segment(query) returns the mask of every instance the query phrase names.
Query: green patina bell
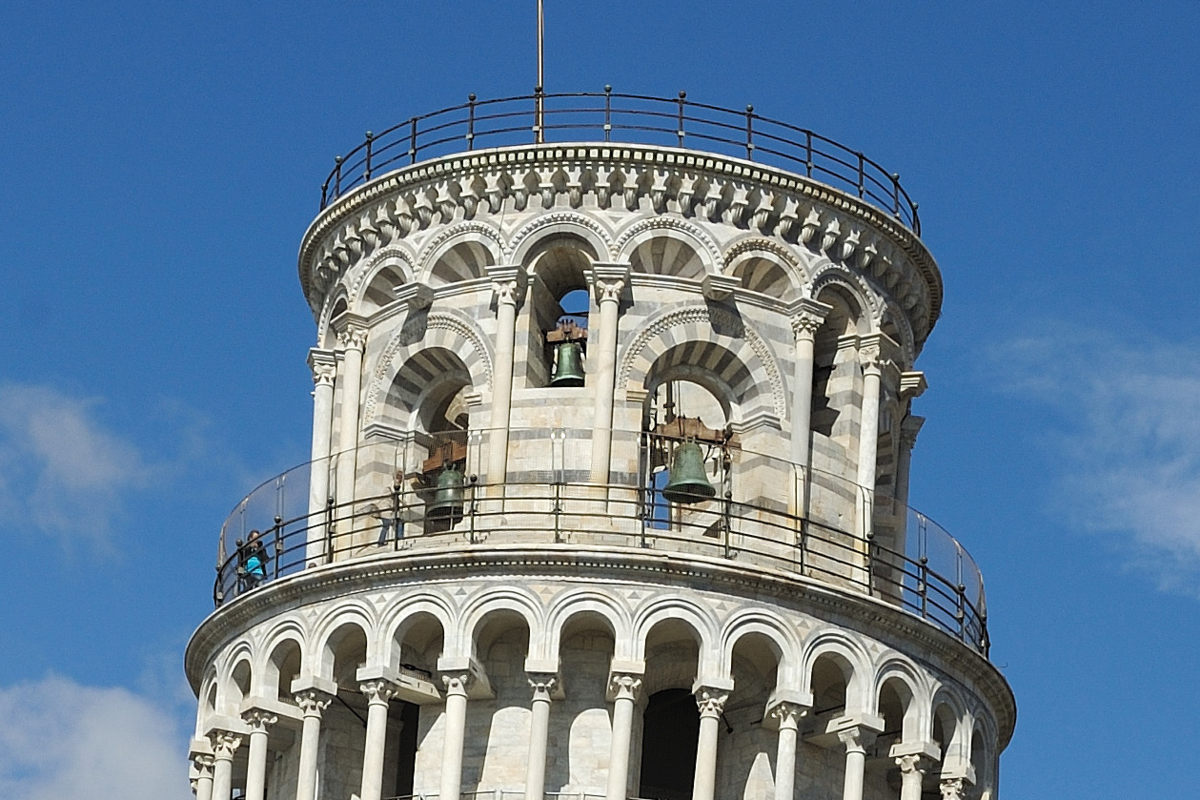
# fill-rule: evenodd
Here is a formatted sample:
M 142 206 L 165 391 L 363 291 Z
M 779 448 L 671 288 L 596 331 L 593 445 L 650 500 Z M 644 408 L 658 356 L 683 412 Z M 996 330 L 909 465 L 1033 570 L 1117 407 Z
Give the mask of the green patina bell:
M 716 491 L 708 479 L 704 464 L 704 458 L 700 445 L 693 441 L 685 441 L 675 449 L 667 483 L 661 492 L 669 502 L 685 504 L 697 503 L 715 497 Z
M 565 386 L 576 387 L 584 385 L 584 372 L 582 360 L 582 349 L 579 343 L 574 341 L 561 342 L 556 346 L 557 356 L 552 378 L 550 382 L 550 386 Z
M 465 475 L 455 467 L 451 466 L 442 470 L 438 477 L 434 497 L 428 508 L 428 516 L 433 517 L 453 517 L 461 515 L 464 503 Z

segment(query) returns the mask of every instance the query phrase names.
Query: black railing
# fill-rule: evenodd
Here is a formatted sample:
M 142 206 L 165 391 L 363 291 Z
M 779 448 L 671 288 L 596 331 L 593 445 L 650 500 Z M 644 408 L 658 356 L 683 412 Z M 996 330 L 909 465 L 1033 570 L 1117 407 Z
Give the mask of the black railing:
M 863 154 L 804 128 L 761 116 L 749 104 L 742 112 L 687 100 L 685 91 L 674 98 L 615 93 L 607 85 L 604 92 L 536 94 L 480 101 L 473 93 L 465 103 L 411 118 L 378 133 L 368 131 L 362 144 L 335 159 L 335 166 L 322 186 L 321 209 L 349 190 L 379 175 L 423 160 L 485 146 L 492 147 L 540 142 L 597 141 L 676 146 L 741 157 L 796 172 L 859 198 L 896 218 L 920 236 L 918 208 L 900 184 L 898 173 L 891 173 Z
M 865 536 L 810 519 L 721 496 L 696 505 L 672 505 L 664 516 L 656 488 L 564 482 L 550 476 L 545 482 L 511 482 L 489 486 L 468 480 L 459 506 L 437 517 L 430 509 L 435 490 L 396 487 L 390 492 L 340 505 L 330 502 L 322 510 L 290 518 L 278 517 L 253 540 L 239 539 L 218 565 L 213 598 L 217 606 L 270 581 L 314 566 L 442 545 L 518 544 L 623 547 L 717 558 L 784 571 L 871 596 L 915 614 L 987 656 L 989 645 L 981 580 L 973 564 L 953 539 L 943 542 L 939 528 L 914 511 L 906 554 Z M 931 567 L 931 559 L 944 566 L 941 572 Z M 952 556 L 939 552 L 942 547 L 952 548 Z M 588 520 L 605 521 L 590 528 Z

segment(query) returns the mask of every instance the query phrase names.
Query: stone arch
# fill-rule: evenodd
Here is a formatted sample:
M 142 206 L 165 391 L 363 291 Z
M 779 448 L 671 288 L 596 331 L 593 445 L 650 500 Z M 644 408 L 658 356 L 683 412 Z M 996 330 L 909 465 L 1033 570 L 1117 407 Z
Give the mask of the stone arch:
M 799 260 L 789 248 L 775 241 L 758 237 L 740 239 L 725 250 L 723 272 L 729 276 L 739 278 L 744 289 L 785 301 L 790 301 L 799 297 L 808 283 L 808 277 Z
M 305 641 L 299 625 L 294 623 L 284 626 L 267 638 L 261 654 L 262 658 L 258 672 L 259 677 L 257 693 L 265 697 L 291 703 L 290 682 L 299 675 L 305 658 Z M 294 668 L 295 674 L 288 677 Z
M 824 656 L 831 656 L 840 660 L 848 672 L 845 676 L 846 681 L 845 698 L 847 712 L 864 711 L 871 707 L 869 658 L 860 644 L 840 630 L 828 629 L 813 635 L 805 645 L 801 662 L 802 691 L 813 692 L 813 673 L 816 662 Z
M 591 217 L 572 211 L 556 211 L 538 216 L 519 229 L 512 235 L 504 252 L 507 263 L 524 264 L 532 252 L 547 240 L 562 236 L 574 237 L 590 246 L 592 260 L 604 261 L 615 257 L 616 247 L 611 231 Z
M 443 638 L 443 652 L 451 652 L 451 640 L 455 625 L 455 615 L 450 603 L 444 597 L 428 592 L 424 592 L 406 598 L 386 611 L 379 624 L 381 653 L 385 662 L 396 667 L 401 661 L 401 645 L 408 627 L 420 616 L 431 617 L 441 625 Z
M 478 392 L 490 391 L 492 376 L 492 355 L 487 338 L 475 323 L 457 311 L 445 311 L 412 315 L 398 331 L 394 332 L 380 355 L 371 376 L 362 417 L 365 425 L 379 420 L 399 371 L 421 352 L 437 349 L 453 355 L 470 378 L 473 389 Z
M 912 327 L 908 317 L 895 303 L 886 302 L 880 323 L 880 331 L 901 345 L 902 356 L 904 360 L 903 368 L 908 369 L 915 363 L 917 351 Z
M 336 334 L 332 327 L 332 321 L 350 308 L 350 302 L 349 295 L 344 284 L 340 283 L 326 297 L 318 323 L 318 336 L 317 340 L 320 346 L 326 349 L 332 349 L 337 345 Z
M 502 234 L 495 227 L 479 221 L 464 221 L 447 226 L 429 241 L 421 250 L 416 261 L 422 281 L 433 287 L 485 277 L 486 267 L 500 263 L 504 249 Z
M 476 656 L 477 637 L 488 617 L 500 612 L 512 612 L 522 617 L 528 629 L 531 643 L 539 641 L 545 636 L 544 614 L 540 603 L 533 594 L 518 589 L 490 587 L 479 591 L 463 605 L 459 618 L 459 627 L 456 633 L 456 643 L 460 649 L 453 655 L 464 656 Z
M 862 335 L 877 333 L 882 313 L 882 304 L 876 294 L 862 277 L 841 266 L 826 260 L 813 268 L 808 294 L 816 300 L 821 300 L 821 293 L 835 286 L 849 295 L 857 304 L 862 314 L 862 328 L 858 331 Z
M 590 589 L 578 589 L 569 591 L 553 598 L 546 614 L 546 634 L 544 638 L 544 652 L 537 653 L 539 657 L 554 658 L 561 648 L 563 631 L 572 618 L 580 614 L 593 614 L 606 620 L 617 647 L 613 658 L 632 660 L 633 654 L 621 652 L 622 643 L 627 647 L 631 641 L 633 624 L 628 607 L 610 594 Z
M 253 668 L 253 651 L 249 641 L 242 639 L 235 642 L 223 652 L 217 671 L 217 711 L 232 717 L 238 717 L 237 705 L 244 699 L 243 695 L 252 689 L 252 684 L 247 682 Z M 243 673 L 241 683 L 235 682 L 234 673 L 240 664 L 245 664 L 247 669 L 251 671 Z
M 360 631 L 364 639 L 364 659 L 370 661 L 376 644 L 375 627 L 372 612 L 360 602 L 355 600 L 348 604 L 339 605 L 321 622 L 312 640 L 315 644 L 308 654 L 309 658 L 308 673 L 319 678 L 334 680 L 334 667 L 341 638 L 354 628 Z
M 684 624 L 693 631 L 698 647 L 697 678 L 728 677 L 720 673 L 719 658 L 717 648 L 719 625 L 710 609 L 683 597 L 669 596 L 657 598 L 636 612 L 633 624 L 633 645 L 636 662 L 645 660 L 647 637 L 655 626 L 662 622 L 669 620 Z
M 928 686 L 917 669 L 906 660 L 893 655 L 877 669 L 873 680 L 871 713 L 886 719 L 883 706 L 883 695 L 885 688 L 890 684 L 900 697 L 903 708 L 902 719 L 902 741 L 910 743 L 927 741 L 923 734 L 928 726 L 929 700 Z
M 396 300 L 392 291 L 402 285 L 412 282 L 416 271 L 412 255 L 407 248 L 397 244 L 392 244 L 376 252 L 359 267 L 348 291 L 350 307 L 363 316 L 367 316 Z
M 750 634 L 759 634 L 771 641 L 778 662 L 777 685 L 782 688 L 799 690 L 799 682 L 796 667 L 801 649 L 795 633 L 783 618 L 759 609 L 745 609 L 726 621 L 720 633 L 721 670 L 726 674 L 730 673 L 734 649 L 741 638 Z
M 240 716 L 240 708 L 242 703 L 254 694 L 256 673 L 254 669 L 251 654 L 248 648 L 232 659 L 228 677 L 226 700 L 230 716 L 236 717 Z
M 199 699 L 195 733 L 197 739 L 202 736 L 209 720 L 216 715 L 219 707 L 217 672 L 215 666 L 209 668 L 200 685 Z
M 939 685 L 934 692 L 930 703 L 929 740 L 942 746 L 942 769 L 948 772 L 962 772 L 965 768 L 963 740 L 967 733 L 969 722 L 965 704 L 957 691 L 947 685 Z M 942 735 L 938 736 L 939 728 Z
M 723 392 L 731 399 L 735 399 L 743 419 L 766 413 L 780 420 L 786 416 L 786 394 L 782 371 L 770 347 L 762 336 L 740 317 L 723 309 L 699 305 L 659 311 L 644 322 L 622 354 L 617 379 L 618 392 L 627 391 L 630 386 L 654 389 L 647 383 L 652 371 L 705 362 L 699 350 L 709 350 L 708 355 L 715 355 L 715 348 L 723 349 L 729 355 L 720 357 L 720 370 L 714 373 L 725 381 L 728 389 Z M 680 360 L 660 363 L 671 352 Z
M 663 274 L 699 280 L 706 274 L 720 273 L 723 261 L 720 249 L 714 239 L 701 227 L 689 221 L 673 217 L 657 216 L 633 223 L 620 234 L 615 245 L 617 260 L 630 262 L 633 273 Z M 652 267 L 657 260 L 659 267 Z

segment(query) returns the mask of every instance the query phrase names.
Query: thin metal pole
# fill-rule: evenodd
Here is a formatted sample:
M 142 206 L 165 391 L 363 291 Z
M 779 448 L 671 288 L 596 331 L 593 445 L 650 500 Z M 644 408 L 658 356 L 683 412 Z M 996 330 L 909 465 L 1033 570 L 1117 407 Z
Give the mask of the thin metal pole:
M 536 135 L 536 143 L 544 143 L 543 125 L 544 102 L 542 96 L 544 85 L 544 17 L 543 0 L 538 0 L 537 5 L 537 80 Z

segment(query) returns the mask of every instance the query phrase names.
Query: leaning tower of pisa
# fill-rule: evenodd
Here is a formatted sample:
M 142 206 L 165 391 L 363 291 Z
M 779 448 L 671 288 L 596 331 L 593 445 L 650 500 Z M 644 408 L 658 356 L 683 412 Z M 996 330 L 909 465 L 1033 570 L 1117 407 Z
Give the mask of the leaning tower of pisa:
M 189 641 L 185 667 L 200 704 L 189 758 L 198 800 L 834 800 L 996 798 L 999 756 L 1015 728 L 1015 698 L 990 658 L 982 575 L 961 544 L 907 502 L 911 452 L 923 420 L 911 406 L 927 385 L 915 362 L 940 313 L 943 285 L 938 267 L 921 241 L 917 208 L 894 175 L 860 153 L 797 126 L 688 100 L 615 94 L 605 92 L 478 100 L 401 122 L 338 158 L 299 250 L 299 283 L 315 322 L 312 460 L 263 484 L 241 500 L 220 531 L 214 610 Z

